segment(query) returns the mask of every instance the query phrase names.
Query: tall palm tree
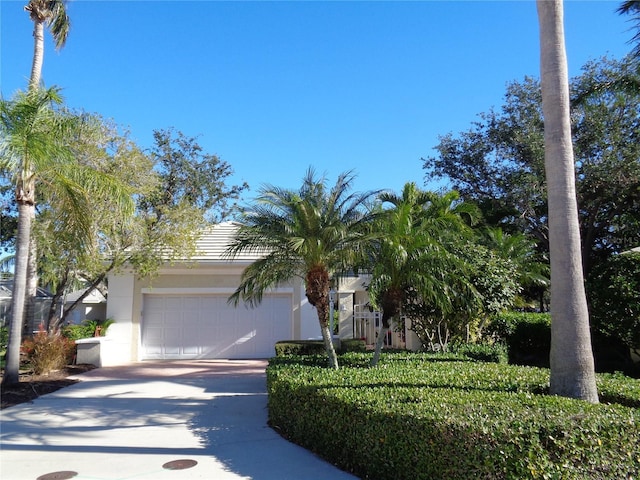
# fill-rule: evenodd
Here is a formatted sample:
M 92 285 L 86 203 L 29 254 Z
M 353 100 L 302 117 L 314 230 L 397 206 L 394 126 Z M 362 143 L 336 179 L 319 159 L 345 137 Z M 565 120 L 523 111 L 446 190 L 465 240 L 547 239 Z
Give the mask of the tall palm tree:
M 40 182 L 47 185 L 46 194 L 51 200 L 50 205 L 56 207 L 58 221 L 75 231 L 79 249 L 91 241 L 93 212 L 87 199 L 91 191 L 105 190 L 114 196 L 116 208 L 132 212 L 132 200 L 127 190 L 109 178 L 99 176 L 93 169 L 85 168 L 78 164 L 71 147 L 74 139 L 93 132 L 93 126 L 86 117 L 73 115 L 58 109 L 62 101 L 57 89 L 31 89 L 26 93 L 19 92 L 13 101 L 0 100 L 0 171 L 13 177 L 18 215 L 13 291 L 4 384 L 9 384 L 18 382 L 19 354 L 24 316 L 25 300 L 27 293 L 27 273 L 32 221 L 35 216 L 36 194 L 36 184 Z
M 590 335 L 588 311 L 584 286 L 575 182 L 575 170 L 570 121 L 569 86 L 564 36 L 562 0 L 537 0 L 540 34 L 542 102 L 544 115 L 545 165 L 548 192 L 551 274 L 551 324 L 550 393 L 598 403 Z
M 60 49 L 65 45 L 70 27 L 70 22 L 66 12 L 66 0 L 30 0 L 24 8 L 28 13 L 34 25 L 33 35 L 34 39 L 34 45 L 31 71 L 29 81 L 29 92 L 40 88 L 44 55 L 44 31 L 46 26 L 52 35 L 56 49 Z M 31 237 L 29 246 L 28 267 L 26 280 L 27 284 L 26 304 L 24 312 L 25 318 L 24 323 L 31 324 L 35 311 L 35 300 L 38 283 L 37 258 L 37 249 L 35 240 Z
M 31 73 L 29 81 L 29 89 L 31 90 L 39 87 L 40 85 L 43 61 L 44 57 L 44 30 L 46 26 L 52 35 L 56 49 L 60 49 L 65 45 L 70 26 L 70 22 L 66 12 L 66 1 L 62 0 L 29 0 L 25 8 L 34 24 L 34 49 Z
M 633 28 L 637 31 L 636 32 L 633 38 L 630 42 L 635 44 L 631 54 L 637 59 L 640 59 L 640 0 L 624 0 L 616 11 L 623 15 L 631 15 L 631 20 L 634 24 Z
M 238 304 L 241 299 L 252 305 L 259 304 L 266 289 L 298 277 L 304 280 L 306 298 L 316 309 L 330 368 L 338 368 L 338 362 L 329 327 L 329 294 L 333 275 L 353 268 L 356 256 L 365 239 L 365 226 L 367 219 L 366 201 L 376 192 L 362 193 L 349 193 L 355 176 L 348 172 L 341 174 L 333 187 L 328 188 L 326 177 L 317 178 L 313 169 L 308 169 L 301 188 L 297 191 L 268 186 L 263 187 L 250 210 L 244 213 L 243 221 L 227 251 L 227 256 L 234 257 L 244 252 L 262 252 L 264 256 L 252 264 L 243 272 L 240 285 L 230 298 L 230 302 Z
M 447 237 L 454 232 L 462 233 L 468 230 L 461 216 L 463 211 L 473 215 L 474 210 L 468 204 L 452 203 L 457 197 L 456 193 L 440 195 L 418 189 L 414 183 L 406 183 L 400 196 L 390 193 L 382 193 L 379 198 L 383 204 L 391 204 L 391 208 L 384 211 L 373 225 L 377 234 L 368 244 L 366 252 L 371 278 L 368 291 L 372 304 L 382 311 L 381 326 L 371 363 L 372 367 L 377 365 L 387 333 L 399 318 L 411 292 L 411 298 L 419 298 L 437 307 L 441 312 L 449 312 L 453 308 L 456 289 L 462 288 L 471 291 L 475 290 L 460 273 L 465 263 L 448 251 L 446 245 Z

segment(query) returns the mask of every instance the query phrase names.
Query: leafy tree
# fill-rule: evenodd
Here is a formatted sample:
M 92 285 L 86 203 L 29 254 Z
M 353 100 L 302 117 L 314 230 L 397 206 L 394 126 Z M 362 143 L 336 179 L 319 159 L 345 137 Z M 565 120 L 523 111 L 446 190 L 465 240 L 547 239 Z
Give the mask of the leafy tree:
M 54 293 L 50 315 L 50 329 L 57 329 L 72 309 L 97 287 L 106 296 L 105 280 L 108 274 L 127 265 L 142 277 L 154 275 L 163 263 L 192 257 L 196 250 L 196 241 L 200 231 L 213 217 L 222 218 L 229 211 L 228 202 L 236 199 L 245 186 L 225 186 L 225 178 L 232 173 L 230 166 L 213 156 L 205 154 L 195 141 L 171 130 L 154 132 L 155 144 L 150 155 L 145 155 L 129 138 L 127 133 L 121 134 L 116 126 L 103 121 L 101 137 L 75 146 L 79 161 L 88 167 L 112 176 L 130 188 L 136 202 L 135 216 L 125 215 L 113 208 L 109 197 L 94 193 L 90 199 L 93 209 L 103 213 L 92 217 L 93 242 L 82 247 L 77 244 L 73 230 L 56 221 L 53 210 L 43 210 L 38 217 L 38 245 L 41 250 L 40 265 L 43 280 L 51 287 Z M 72 289 L 87 287 L 83 295 L 59 314 L 63 296 Z
M 241 193 L 248 188 L 247 184 L 229 186 L 224 183 L 232 173 L 231 166 L 214 155 L 205 153 L 195 138 L 188 138 L 181 132 L 177 132 L 172 129 L 153 131 L 154 144 L 151 154 L 157 174 L 163 187 L 145 196 L 139 201 L 139 210 L 152 213 L 160 219 L 163 215 L 162 210 L 165 206 L 174 206 L 183 203 L 193 206 L 204 213 L 208 221 L 220 221 L 227 217 L 234 210 L 235 205 L 229 203 L 238 199 Z
M 585 292 L 580 249 L 580 231 L 575 184 L 575 170 L 571 132 L 568 69 L 565 49 L 562 0 L 537 0 L 540 34 L 542 104 L 544 117 L 545 161 L 549 215 L 551 274 L 551 318 L 550 393 L 597 403 L 598 398 Z
M 618 61 L 603 59 L 586 65 L 582 75 L 572 81 L 572 118 L 577 190 L 585 275 L 594 262 L 633 247 L 640 235 L 640 143 L 635 140 L 640 133 L 640 91 L 631 87 L 639 78 L 630 60 Z M 464 199 L 479 204 L 488 226 L 500 226 L 508 234 L 519 232 L 532 236 L 537 240 L 541 254 L 548 251 L 548 211 L 544 159 L 543 121 L 540 84 L 534 78 L 525 78 L 523 82 L 509 84 L 502 109 L 482 114 L 469 130 L 456 136 L 449 134 L 441 137 L 437 149 L 440 155 L 423 160 L 429 175 L 448 178 Z M 615 84 L 625 83 L 629 88 L 611 88 Z
M 6 367 L 3 383 L 12 384 L 18 382 L 19 352 L 27 291 L 27 275 L 32 222 L 35 217 L 36 199 L 36 185 L 40 182 L 46 183 L 47 188 L 42 191 L 50 198 L 55 198 L 58 206 L 57 215 L 60 222 L 73 226 L 80 244 L 91 237 L 91 218 L 93 213 L 86 199 L 92 192 L 104 189 L 126 210 L 132 199 L 123 195 L 121 190 L 113 185 L 100 182 L 94 171 L 79 165 L 70 146 L 70 139 L 93 134 L 93 125 L 89 118 L 73 115 L 60 109 L 62 100 L 56 89 L 35 89 L 24 93 L 19 92 L 13 101 L 0 101 L 0 172 L 13 178 L 18 215 L 15 260 L 14 285 L 11 309 L 10 333 Z
M 460 295 L 453 293 L 458 290 L 472 293 L 473 289 L 460 274 L 464 266 L 458 257 L 450 253 L 442 240 L 454 235 L 463 235 L 470 232 L 461 216 L 469 215 L 473 218 L 475 212 L 470 205 L 458 202 L 456 191 L 441 195 L 419 190 L 414 183 L 406 183 L 400 196 L 384 192 L 379 198 L 383 205 L 390 204 L 390 208 L 384 210 L 373 224 L 374 236 L 366 248 L 367 264 L 371 277 L 368 292 L 372 305 L 381 310 L 382 326 L 377 338 L 371 366 L 377 365 L 387 333 L 394 322 L 398 322 L 407 304 L 418 298 L 424 303 L 428 303 L 441 312 L 450 313 L 455 308 L 454 301 Z
M 263 187 L 253 204 L 243 213 L 242 222 L 227 251 L 230 258 L 245 252 L 259 252 L 265 255 L 245 269 L 239 286 L 229 300 L 237 305 L 241 299 L 255 305 L 261 301 L 264 292 L 269 288 L 298 277 L 304 279 L 306 298 L 316 309 L 330 368 L 339 367 L 329 328 L 329 296 L 332 279 L 336 274 L 350 270 L 355 266 L 358 253 L 366 240 L 365 228 L 368 217 L 366 203 L 374 193 L 349 193 L 355 176 L 349 172 L 341 174 L 333 187 L 328 188 L 326 177 L 317 178 L 313 169 L 309 169 L 304 177 L 302 187 L 297 191 L 270 186 Z

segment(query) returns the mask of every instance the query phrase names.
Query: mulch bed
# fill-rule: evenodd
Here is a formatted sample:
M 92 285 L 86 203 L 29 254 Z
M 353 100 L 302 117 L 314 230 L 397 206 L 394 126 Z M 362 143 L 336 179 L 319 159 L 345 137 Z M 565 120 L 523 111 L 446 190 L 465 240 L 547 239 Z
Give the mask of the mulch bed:
M 29 402 L 39 397 L 76 383 L 78 382 L 67 377 L 85 372 L 97 368 L 92 365 L 80 364 L 82 365 L 70 365 L 61 370 L 50 373 L 46 375 L 34 375 L 28 372 L 21 373 L 19 383 L 11 386 L 4 386 L 0 387 L 0 398 L 1 404 L 0 409 L 4 409 L 19 404 Z

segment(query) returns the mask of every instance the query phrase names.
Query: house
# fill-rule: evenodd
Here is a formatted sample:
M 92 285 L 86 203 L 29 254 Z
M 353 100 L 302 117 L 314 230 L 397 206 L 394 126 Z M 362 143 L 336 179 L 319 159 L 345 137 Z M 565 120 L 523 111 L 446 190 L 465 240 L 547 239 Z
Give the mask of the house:
M 104 320 L 107 318 L 106 313 L 106 307 L 107 303 L 106 299 L 102 293 L 94 288 L 83 300 L 70 311 L 67 319 L 67 323 L 76 325 L 81 323 L 86 320 Z M 86 289 L 81 289 L 68 294 L 65 299 L 65 308 L 70 308 L 86 291 Z
M 237 228 L 237 224 L 228 222 L 216 225 L 204 233 L 197 242 L 198 253 L 188 261 L 165 265 L 152 280 L 139 278 L 132 272 L 121 272 L 110 275 L 108 280 L 109 290 L 106 316 L 114 321 L 104 338 L 89 341 L 101 343 L 100 365 L 114 365 L 147 360 L 219 358 L 235 359 L 244 358 L 267 358 L 274 355 L 274 344 L 280 340 L 321 338 L 316 311 L 307 301 L 302 280 L 298 279 L 266 292 L 260 304 L 254 308 L 241 303 L 236 307 L 227 302 L 228 296 L 236 290 L 243 270 L 259 257 L 255 254 L 244 253 L 231 261 L 223 255 Z M 367 338 L 370 344 L 374 341 L 376 316 L 366 308 L 367 298 L 363 278 L 351 277 L 341 280 L 334 299 L 339 335 L 343 338 Z
M 24 335 L 29 336 L 37 331 L 39 325 L 45 321 L 48 315 L 52 296 L 50 292 L 42 288 L 37 288 L 34 311 L 34 318 L 33 323 L 23 326 Z M 10 278 L 0 280 L 0 327 L 4 327 L 9 325 L 10 319 L 11 306 L 13 287 L 13 280 Z

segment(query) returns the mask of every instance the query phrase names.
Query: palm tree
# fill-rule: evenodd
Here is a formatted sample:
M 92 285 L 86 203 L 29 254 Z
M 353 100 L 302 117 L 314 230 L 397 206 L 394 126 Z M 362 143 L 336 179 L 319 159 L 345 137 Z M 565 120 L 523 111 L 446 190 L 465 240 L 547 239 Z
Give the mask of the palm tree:
M 569 101 L 569 86 L 564 36 L 562 0 L 537 0 L 540 33 L 541 75 L 545 145 L 545 167 L 548 192 L 551 274 L 551 324 L 550 393 L 597 403 L 598 399 L 589 327 L 589 319 L 583 279 L 580 239 L 575 183 L 575 171 L 571 133 Z
M 47 27 L 52 35 L 56 49 L 60 49 L 65 45 L 70 26 L 70 22 L 66 12 L 66 1 L 62 0 L 30 0 L 25 8 L 34 24 L 34 49 L 31 73 L 29 83 L 29 90 L 38 88 L 40 85 L 42 68 L 44 56 L 44 28 Z
M 475 290 L 460 273 L 465 263 L 448 251 L 446 245 L 454 232 L 463 235 L 468 229 L 462 218 L 463 212 L 468 213 L 475 217 L 473 208 L 468 204 L 456 201 L 458 197 L 456 192 L 441 195 L 419 190 L 414 183 L 406 183 L 400 196 L 385 192 L 378 197 L 383 204 L 391 204 L 391 208 L 382 213 L 374 224 L 376 235 L 368 245 L 366 253 L 371 275 L 371 280 L 368 291 L 373 306 L 380 309 L 382 326 L 377 338 L 371 366 L 377 365 L 385 338 L 392 325 L 397 322 L 408 299 L 417 297 L 444 312 L 449 312 L 453 308 L 456 289 Z
M 15 199 L 18 211 L 18 223 L 15 254 L 14 285 L 4 385 L 18 382 L 19 355 L 27 287 L 27 273 L 32 221 L 35 217 L 36 187 L 38 182 L 47 185 L 45 196 L 50 198 L 50 206 L 56 209 L 56 218 L 59 223 L 74 230 L 78 249 L 91 242 L 93 212 L 87 199 L 91 191 L 107 191 L 113 196 L 116 206 L 124 211 L 132 211 L 132 200 L 127 190 L 109 178 L 98 175 L 94 170 L 78 164 L 71 146 L 74 139 L 92 133 L 94 127 L 86 116 L 76 116 L 57 109 L 63 101 L 56 88 L 30 90 L 26 93 L 19 92 L 13 101 L 0 101 L 0 171 L 12 175 L 15 186 Z
M 500 227 L 495 228 L 486 228 L 483 232 L 482 242 L 502 259 L 513 262 L 516 269 L 515 274 L 519 283 L 525 292 L 535 294 L 539 303 L 540 312 L 544 311 L 544 294 L 550 286 L 548 263 L 542 261 L 543 257 L 536 251 L 536 243 L 534 239 L 522 233 L 507 234 Z
M 624 0 L 617 10 L 619 14 L 626 15 L 631 15 L 631 21 L 634 22 L 634 27 L 636 33 L 630 42 L 636 44 L 632 51 L 632 55 L 637 59 L 640 59 L 640 0 Z
M 42 69 L 44 57 L 44 28 L 48 28 L 53 38 L 56 49 L 60 49 L 65 45 L 70 26 L 70 22 L 66 12 L 66 0 L 30 0 L 25 7 L 34 25 L 33 35 L 34 43 L 32 66 L 29 81 L 29 92 L 40 88 Z M 24 312 L 25 317 L 24 321 L 27 325 L 32 322 L 35 310 L 35 300 L 38 283 L 37 258 L 37 249 L 35 240 L 31 237 L 28 258 L 28 267 L 26 280 L 27 286 L 26 302 Z
M 244 252 L 256 252 L 265 253 L 263 257 L 252 264 L 243 272 L 240 285 L 229 300 L 237 305 L 241 299 L 252 305 L 259 304 L 266 289 L 298 277 L 304 280 L 306 298 L 316 309 L 330 368 L 338 369 L 338 362 L 329 327 L 329 295 L 333 275 L 353 268 L 356 256 L 366 238 L 364 229 L 368 216 L 365 206 L 367 201 L 375 192 L 349 194 L 354 178 L 351 172 L 340 174 L 334 187 L 328 188 L 325 176 L 317 179 L 313 169 L 308 169 L 301 188 L 297 191 L 268 186 L 262 188 L 253 206 L 242 215 L 244 219 L 227 251 L 228 257 L 234 257 Z

